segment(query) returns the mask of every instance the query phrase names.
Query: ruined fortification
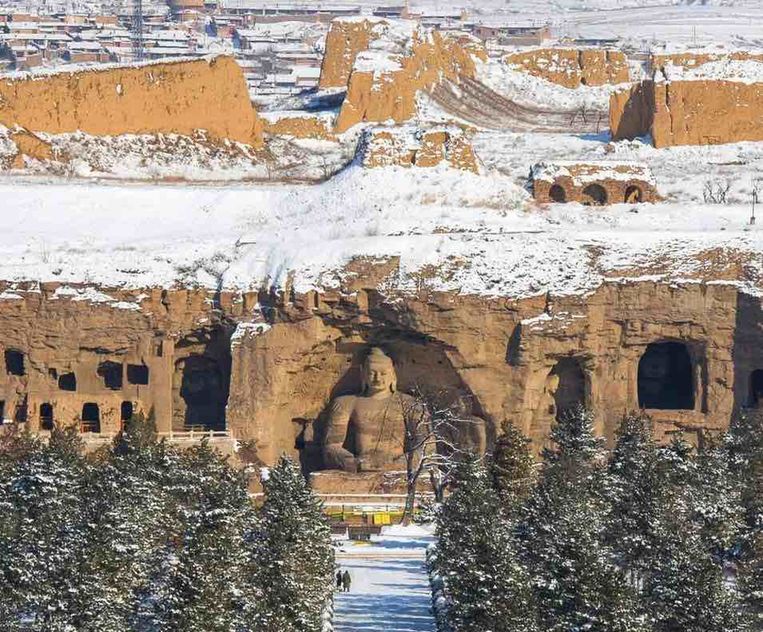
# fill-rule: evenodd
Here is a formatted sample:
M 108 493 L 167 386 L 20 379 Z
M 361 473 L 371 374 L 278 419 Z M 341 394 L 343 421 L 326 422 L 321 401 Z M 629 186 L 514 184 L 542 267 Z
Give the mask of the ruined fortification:
M 653 57 L 654 77 L 612 94 L 610 101 L 610 128 L 614 140 L 631 139 L 651 133 L 655 148 L 677 145 L 704 145 L 763 140 L 763 109 L 760 105 L 763 97 L 763 61 L 755 56 L 731 55 L 718 60 L 710 56 L 692 56 L 687 54 L 678 56 Z
M 359 123 L 406 122 L 416 114 L 416 96 L 418 91 L 430 89 L 445 79 L 456 80 L 461 76 L 473 76 L 475 71 L 473 55 L 484 56 L 481 46 L 469 38 L 453 37 L 434 31 L 421 31 L 412 33 L 409 48 L 397 54 L 371 50 L 357 55 L 349 81 L 348 89 L 335 128 L 339 134 Z
M 626 56 L 622 51 L 596 49 L 538 48 L 510 54 L 504 57 L 504 62 L 515 69 L 568 88 L 574 89 L 582 86 L 598 86 L 606 84 L 617 84 L 630 82 L 630 72 Z
M 438 128 L 425 130 L 409 127 L 402 128 L 378 128 L 367 131 L 362 139 L 360 149 L 362 165 L 369 168 L 391 166 L 416 167 L 425 168 L 445 164 L 457 169 L 480 173 L 480 163 L 466 135 L 459 128 Z
M 212 138 L 226 139 L 256 146 L 262 143 L 262 125 L 251 103 L 242 71 L 231 57 L 219 57 L 211 59 L 143 64 L 135 66 L 100 67 L 35 75 L 10 75 L 0 80 L 0 125 L 10 128 L 20 127 L 30 131 L 54 134 L 79 131 L 98 136 L 163 133 L 190 135 L 202 129 Z
M 324 55 L 322 63 L 319 84 L 319 88 L 346 88 L 358 53 L 368 50 L 371 41 L 377 39 L 387 22 L 382 20 L 364 18 L 360 19 L 343 18 L 333 21 L 327 35 Z

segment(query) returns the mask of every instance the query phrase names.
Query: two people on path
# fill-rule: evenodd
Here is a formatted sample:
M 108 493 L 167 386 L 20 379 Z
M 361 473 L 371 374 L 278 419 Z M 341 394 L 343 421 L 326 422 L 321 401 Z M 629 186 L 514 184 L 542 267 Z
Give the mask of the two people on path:
M 341 591 L 345 592 L 349 592 L 351 584 L 351 577 L 349 571 L 345 570 L 343 574 L 340 568 L 336 575 L 336 580 L 337 588 Z

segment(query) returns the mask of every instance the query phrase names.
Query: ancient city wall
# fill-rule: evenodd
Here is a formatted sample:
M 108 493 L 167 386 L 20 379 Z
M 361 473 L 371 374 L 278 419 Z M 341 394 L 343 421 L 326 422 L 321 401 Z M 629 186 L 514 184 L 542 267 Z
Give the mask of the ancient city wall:
M 414 33 L 411 51 L 406 54 L 390 54 L 382 65 L 388 70 L 367 68 L 358 62 L 364 57 L 359 55 L 352 71 L 346 96 L 336 123 L 336 131 L 340 133 L 361 122 L 382 122 L 391 121 L 402 123 L 412 118 L 416 112 L 416 95 L 419 90 L 430 89 L 445 79 L 456 80 L 460 75 L 474 76 L 475 64 L 472 55 L 484 56 L 484 52 L 470 39 L 452 38 L 436 32 Z
M 319 88 L 346 87 L 356 58 L 359 52 L 367 50 L 371 40 L 378 38 L 378 33 L 373 30 L 381 21 L 365 19 L 361 20 L 337 19 L 332 22 L 327 36 L 319 83 Z
M 540 48 L 510 54 L 504 58 L 504 62 L 522 71 L 568 88 L 577 88 L 582 85 L 593 86 L 625 83 L 631 80 L 626 56 L 622 51 L 591 49 Z
M 691 80 L 687 81 L 647 81 L 612 95 L 610 102 L 610 127 L 614 140 L 629 139 L 651 133 L 655 148 L 677 145 L 702 145 L 763 140 L 763 82 L 750 82 L 719 80 Z
M 212 59 L 93 69 L 0 79 L 0 125 L 12 128 L 18 126 L 34 132 L 62 133 L 80 130 L 93 135 L 108 136 L 133 133 L 170 133 L 189 135 L 198 130 L 205 130 L 211 138 L 228 139 L 256 146 L 262 143 L 262 125 L 250 101 L 245 80 L 238 64 L 230 56 Z

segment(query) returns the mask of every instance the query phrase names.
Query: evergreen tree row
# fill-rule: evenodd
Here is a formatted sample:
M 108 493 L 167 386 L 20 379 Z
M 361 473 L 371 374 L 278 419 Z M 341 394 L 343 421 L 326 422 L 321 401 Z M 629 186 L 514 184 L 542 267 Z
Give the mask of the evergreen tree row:
M 112 446 L 86 458 L 77 431 L 55 429 L 47 443 L 26 434 L 5 435 L 0 441 L 0 619 L 3 630 L 31 632 L 260 632 L 320 632 L 321 613 L 332 588 L 333 557 L 329 527 L 297 466 L 285 457 L 268 473 L 263 506 L 257 509 L 249 498 L 246 474 L 234 468 L 205 442 L 184 451 L 158 441 L 152 423 L 136 419 L 119 435 Z
M 449 629 L 465 632 L 731 632 L 763 629 L 763 417 L 757 414 L 738 417 L 724 437 L 703 436 L 696 449 L 678 434 L 664 447 L 654 443 L 650 418 L 633 413 L 622 420 L 613 450 L 607 454 L 594 432 L 593 415 L 585 409 L 568 411 L 554 428 L 539 465 L 531 457 L 525 437 L 508 423 L 489 462 L 469 461 L 460 464 L 454 489 L 438 513 L 435 570 L 444 579 Z

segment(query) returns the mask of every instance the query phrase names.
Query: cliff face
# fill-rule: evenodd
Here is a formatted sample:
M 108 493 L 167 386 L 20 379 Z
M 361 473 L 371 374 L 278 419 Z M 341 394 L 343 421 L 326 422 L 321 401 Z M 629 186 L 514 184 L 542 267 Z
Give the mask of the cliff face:
M 591 49 L 570 49 L 540 48 L 512 54 L 505 57 L 504 62 L 522 71 L 568 88 L 577 88 L 581 85 L 595 86 L 624 83 L 630 81 L 630 72 L 625 54 L 620 51 L 614 51 Z
M 378 38 L 379 34 L 374 28 L 383 23 L 377 20 L 333 20 L 327 36 L 319 83 L 319 88 L 346 87 L 356 58 L 359 53 L 368 49 L 371 40 Z
M 262 143 L 262 125 L 251 103 L 241 69 L 232 58 L 220 57 L 215 59 L 98 69 L 61 73 L 0 81 L 0 124 L 10 128 L 18 126 L 34 132 L 61 133 L 78 131 L 100 136 L 114 136 L 122 134 L 167 133 L 190 135 L 197 130 L 205 130 L 210 137 L 231 140 L 255 146 Z
M 629 139 L 648 133 L 652 134 L 654 146 L 659 148 L 675 145 L 702 145 L 763 140 L 763 83 L 748 83 L 737 81 L 711 80 L 673 81 L 646 81 L 627 90 L 613 94 L 610 101 L 610 126 L 614 140 Z
M 399 124 L 412 118 L 416 112 L 416 95 L 418 91 L 432 88 L 444 79 L 457 80 L 460 75 L 474 77 L 475 67 L 472 55 L 484 56 L 484 52 L 473 41 L 444 36 L 437 32 L 420 33 L 416 31 L 409 50 L 403 53 L 385 55 L 383 61 L 368 53 L 358 55 L 349 82 L 348 90 L 336 123 L 336 131 L 340 133 L 361 122 L 383 122 L 391 120 Z
M 359 367 L 369 345 L 380 345 L 394 358 L 400 391 L 430 386 L 466 399 L 469 414 L 487 421 L 489 439 L 505 418 L 514 421 L 541 447 L 557 412 L 579 401 L 598 410 L 597 428 L 611 441 L 621 414 L 644 406 L 655 417 L 658 437 L 677 426 L 689 430 L 726 427 L 735 407 L 750 404 L 753 371 L 763 369 L 756 351 L 763 343 L 761 302 L 727 285 L 608 283 L 587 297 L 484 298 L 442 293 L 386 297 L 375 291 L 358 289 L 354 295 L 309 294 L 288 298 L 266 294 L 218 294 L 213 301 L 205 291 L 108 291 L 49 284 L 28 290 L 6 288 L 0 306 L 6 369 L 0 377 L 4 418 L 25 421 L 36 432 L 51 418 L 60 424 L 88 423 L 95 405 L 100 432 L 116 432 L 126 412 L 153 413 L 161 433 L 188 427 L 227 428 L 238 439 L 256 442 L 258 457 L 270 463 L 282 452 L 298 453 L 309 462 L 314 436 L 320 436 L 322 412 L 334 396 L 359 390 Z M 392 262 L 373 264 L 359 283 L 390 270 Z M 272 322 L 257 321 L 262 304 L 271 308 Z

